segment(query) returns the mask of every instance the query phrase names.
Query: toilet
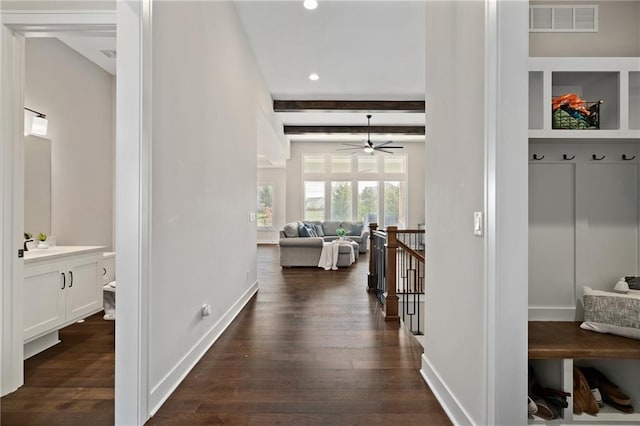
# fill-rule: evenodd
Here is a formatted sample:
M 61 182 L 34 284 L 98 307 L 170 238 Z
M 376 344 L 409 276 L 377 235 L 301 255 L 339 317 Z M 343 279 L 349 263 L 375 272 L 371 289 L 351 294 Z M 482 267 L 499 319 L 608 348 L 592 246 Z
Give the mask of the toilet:
M 103 255 L 103 269 L 102 274 L 103 294 L 104 320 L 115 320 L 115 294 L 116 290 L 115 271 L 115 252 L 105 252 Z

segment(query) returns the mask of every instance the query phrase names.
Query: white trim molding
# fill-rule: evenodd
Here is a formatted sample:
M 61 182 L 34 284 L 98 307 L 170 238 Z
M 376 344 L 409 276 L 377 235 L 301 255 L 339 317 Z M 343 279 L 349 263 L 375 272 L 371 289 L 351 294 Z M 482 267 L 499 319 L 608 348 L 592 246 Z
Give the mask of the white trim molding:
M 0 25 L 0 193 L 0 278 L 0 304 L 1 310 L 0 327 L 0 396 L 14 391 L 23 384 L 23 361 L 22 292 L 23 259 L 18 259 L 17 254 L 22 245 L 23 236 L 24 182 L 23 114 L 24 100 L 24 38 L 4 25 Z
M 151 415 L 154 415 L 157 411 L 211 347 L 218 339 L 245 306 L 258 291 L 258 282 L 256 281 L 250 287 L 222 316 L 204 335 L 180 360 L 160 381 L 150 392 L 150 399 Z
M 525 0 L 502 1 L 496 0 L 485 0 L 485 227 L 486 231 L 485 244 L 486 321 L 487 325 L 486 350 L 487 415 L 486 424 L 526 424 L 526 414 L 520 407 L 527 393 L 527 363 L 528 227 L 528 116 L 526 108 L 513 110 L 510 99 L 528 99 L 528 38 L 527 23 L 529 2 Z
M 116 225 L 115 238 L 118 257 L 116 274 L 118 281 L 126 283 L 119 290 L 118 320 L 116 324 L 115 413 L 115 424 L 143 425 L 149 419 L 149 372 L 148 311 L 150 283 L 151 229 L 150 211 L 151 195 L 151 6 L 151 0 L 127 0 L 118 2 L 118 51 L 116 101 L 117 106 L 116 153 Z
M 442 379 L 425 354 L 422 354 L 422 368 L 419 372 L 428 385 L 434 395 L 453 424 L 458 425 L 474 425 L 471 416 L 470 416 L 451 390 Z

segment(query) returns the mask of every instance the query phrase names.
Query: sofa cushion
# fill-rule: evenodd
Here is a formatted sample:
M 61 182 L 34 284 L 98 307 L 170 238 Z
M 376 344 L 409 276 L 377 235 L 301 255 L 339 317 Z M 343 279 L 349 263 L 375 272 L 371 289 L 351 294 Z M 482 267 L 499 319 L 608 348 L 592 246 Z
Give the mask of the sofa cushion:
M 287 237 L 291 238 L 292 237 L 299 237 L 298 224 L 297 222 L 291 222 L 293 223 L 289 223 L 284 226 L 283 230 L 286 236 Z
M 325 236 L 333 236 L 337 235 L 337 229 L 341 227 L 341 222 L 327 221 L 325 221 L 322 226 L 323 227 L 323 231 Z
M 344 221 L 346 222 L 342 222 L 342 227 L 347 231 L 347 235 L 354 236 L 360 236 L 362 233 L 364 226 L 363 222 L 348 222 Z
M 315 221 L 311 222 L 314 226 L 317 234 L 320 237 L 324 237 L 325 235 L 323 228 L 323 222 L 318 221 Z

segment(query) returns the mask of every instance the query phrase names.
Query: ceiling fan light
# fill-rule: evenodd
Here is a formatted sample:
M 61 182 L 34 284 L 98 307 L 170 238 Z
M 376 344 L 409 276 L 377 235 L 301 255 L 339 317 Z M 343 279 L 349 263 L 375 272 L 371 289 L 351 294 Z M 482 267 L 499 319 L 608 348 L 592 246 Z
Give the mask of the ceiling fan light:
M 373 153 L 374 151 L 374 149 L 372 147 L 368 146 L 364 148 L 364 152 L 369 153 Z
M 317 0 L 304 0 L 303 5 L 306 9 L 311 10 L 312 10 L 316 9 L 318 5 Z

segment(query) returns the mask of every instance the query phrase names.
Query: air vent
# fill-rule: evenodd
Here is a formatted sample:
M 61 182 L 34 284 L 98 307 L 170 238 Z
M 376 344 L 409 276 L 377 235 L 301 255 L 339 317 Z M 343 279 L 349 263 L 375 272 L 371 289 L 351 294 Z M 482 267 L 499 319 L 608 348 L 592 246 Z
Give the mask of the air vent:
M 560 6 L 542 5 L 530 6 L 529 32 L 598 32 L 598 5 L 564 5 Z
M 117 51 L 112 49 L 106 49 L 104 50 L 100 50 L 100 52 L 108 58 L 110 59 L 114 59 L 117 58 Z

